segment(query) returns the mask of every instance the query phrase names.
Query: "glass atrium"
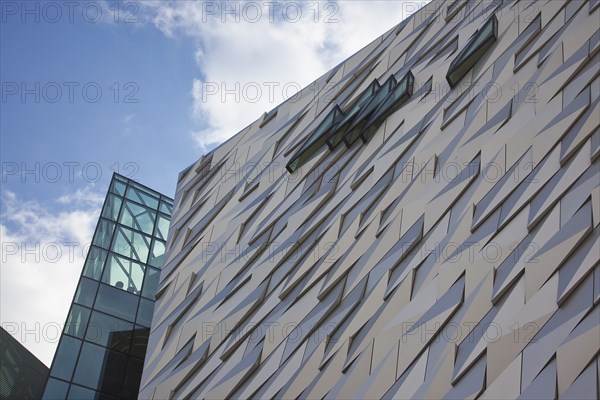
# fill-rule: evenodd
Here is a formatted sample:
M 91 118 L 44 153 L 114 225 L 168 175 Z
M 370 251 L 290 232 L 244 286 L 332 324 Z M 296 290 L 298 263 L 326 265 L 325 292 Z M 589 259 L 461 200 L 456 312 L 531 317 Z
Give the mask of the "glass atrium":
M 45 387 L 44 399 L 137 399 L 154 306 L 154 297 L 157 291 L 173 203 L 171 199 L 120 175 L 114 174 L 103 207 L 64 328 L 50 371 L 50 377 Z

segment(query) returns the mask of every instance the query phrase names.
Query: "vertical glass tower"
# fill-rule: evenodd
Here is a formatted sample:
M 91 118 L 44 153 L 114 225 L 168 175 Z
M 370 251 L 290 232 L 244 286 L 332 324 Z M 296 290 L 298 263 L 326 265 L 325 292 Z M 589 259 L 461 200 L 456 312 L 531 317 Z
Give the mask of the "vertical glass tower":
M 137 398 L 154 306 L 154 298 L 159 281 L 173 201 L 161 194 L 120 175 L 114 173 L 102 210 L 57 350 L 54 357 L 43 399 L 133 399 Z

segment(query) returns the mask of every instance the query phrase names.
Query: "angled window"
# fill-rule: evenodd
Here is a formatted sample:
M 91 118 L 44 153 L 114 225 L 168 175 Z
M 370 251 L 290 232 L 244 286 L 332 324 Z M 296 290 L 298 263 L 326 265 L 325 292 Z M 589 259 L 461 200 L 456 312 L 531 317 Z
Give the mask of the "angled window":
M 376 78 L 361 95 L 355 103 L 351 106 L 337 125 L 332 129 L 332 133 L 327 140 L 328 147 L 332 150 L 340 143 L 341 143 L 348 127 L 352 124 L 354 119 L 369 103 L 375 94 L 381 87 Z
M 343 118 L 343 114 L 340 108 L 336 105 L 333 110 L 329 113 L 321 123 L 304 143 L 298 151 L 294 155 L 286 166 L 287 170 L 291 173 L 297 170 L 297 168 L 303 164 L 312 157 L 325 142 L 328 138 L 328 134 L 335 125 Z
M 407 99 L 411 97 L 413 93 L 414 81 L 414 76 L 410 70 L 395 87 L 391 91 L 372 114 L 367 121 L 360 134 L 361 138 L 365 144 L 378 128 L 380 124 L 403 105 Z
M 359 138 L 360 134 L 368 119 L 396 85 L 396 78 L 392 75 L 381 87 L 375 94 L 368 103 L 355 118 L 345 134 L 343 138 L 345 144 L 348 148 Z
M 494 14 L 473 36 L 466 46 L 452 62 L 447 73 L 446 78 L 451 88 L 454 87 L 474 66 L 491 47 L 497 38 L 498 22 Z

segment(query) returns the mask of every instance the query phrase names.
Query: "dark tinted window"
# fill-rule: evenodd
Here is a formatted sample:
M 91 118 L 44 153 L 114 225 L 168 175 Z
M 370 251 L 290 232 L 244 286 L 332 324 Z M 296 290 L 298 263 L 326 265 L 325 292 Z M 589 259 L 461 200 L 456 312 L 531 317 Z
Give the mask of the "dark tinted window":
M 129 321 L 134 321 L 137 309 L 139 297 L 122 290 L 101 283 L 98 293 L 95 305 L 95 309 Z
M 63 336 L 57 349 L 54 359 L 51 372 L 52 376 L 66 380 L 70 380 L 73 373 L 73 371 L 77 358 L 81 344 L 80 340 L 67 336 Z
M 148 342 L 149 334 L 151 329 L 138 326 L 134 330 L 132 343 L 130 349 L 130 354 L 139 358 L 142 359 L 144 358 Z
M 60 381 L 56 379 L 50 378 L 47 383 L 43 397 L 44 400 L 49 400 L 62 399 L 66 397 L 68 388 L 69 387 L 68 383 Z
M 80 386 L 75 385 L 71 385 L 67 399 L 72 400 L 95 400 L 96 396 L 96 392 L 92 390 L 84 388 Z
M 75 383 L 111 394 L 118 394 L 120 389 L 125 371 L 126 361 L 126 357 L 121 354 L 90 343 L 84 343 L 74 378 Z
M 89 325 L 86 334 L 86 340 L 122 352 L 128 352 L 133 330 L 133 324 L 129 322 L 93 310 Z
M 132 358 L 131 357 L 128 361 L 123 384 L 123 389 L 121 393 L 124 398 L 136 399 L 139 391 L 139 387 L 142 375 L 143 367 L 143 361 Z
M 153 311 L 154 307 L 154 302 L 143 298 L 140 301 L 136 322 L 137 323 L 146 327 L 150 327 L 152 320 Z

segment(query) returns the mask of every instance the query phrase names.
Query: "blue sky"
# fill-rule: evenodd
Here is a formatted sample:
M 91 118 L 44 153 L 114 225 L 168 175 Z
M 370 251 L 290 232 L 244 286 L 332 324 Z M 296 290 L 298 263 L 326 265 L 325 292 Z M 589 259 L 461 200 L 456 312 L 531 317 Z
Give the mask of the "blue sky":
M 97 182 L 98 190 L 106 186 L 112 169 L 134 177 L 172 196 L 174 189 L 173 173 L 184 168 L 201 154 L 188 133 L 197 128 L 190 117 L 191 92 L 190 83 L 198 74 L 191 41 L 188 37 L 168 38 L 150 24 L 114 22 L 111 15 L 104 15 L 98 23 L 91 23 L 76 12 L 72 24 L 66 15 L 57 24 L 46 21 L 35 22 L 35 16 L 26 15 L 24 24 L 19 15 L 3 15 L 1 42 L 2 50 L 1 72 L 3 87 L 1 131 L 2 135 L 2 162 L 16 162 L 19 170 L 35 170 L 38 162 L 40 174 L 39 185 L 34 174 L 23 176 L 10 165 L 5 164 L 3 181 L 9 189 L 28 197 L 47 198 L 62 195 L 95 181 L 99 164 L 103 177 Z M 85 179 L 68 179 L 69 168 L 76 173 L 85 172 Z M 48 163 L 58 163 L 64 176 L 56 180 L 58 168 Z M 17 93 L 13 94 L 14 84 L 18 86 Z
M 210 149 L 227 139 L 282 101 L 297 88 L 303 87 L 415 11 L 423 2 L 394 1 L 384 2 L 274 2 L 258 11 L 253 2 L 231 2 L 226 6 L 238 14 L 224 12 L 221 2 L 157 1 L 133 2 L 99 1 L 74 3 L 3 1 L 1 5 L 0 46 L 1 113 L 0 117 L 1 215 L 2 268 L 0 272 L 0 318 L 2 325 L 49 366 L 57 341 L 57 330 L 64 322 L 85 255 L 85 243 L 89 243 L 112 172 L 117 171 L 172 197 L 178 173 Z

